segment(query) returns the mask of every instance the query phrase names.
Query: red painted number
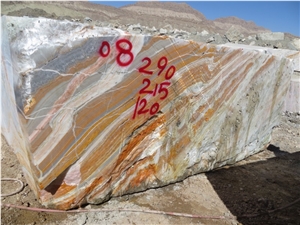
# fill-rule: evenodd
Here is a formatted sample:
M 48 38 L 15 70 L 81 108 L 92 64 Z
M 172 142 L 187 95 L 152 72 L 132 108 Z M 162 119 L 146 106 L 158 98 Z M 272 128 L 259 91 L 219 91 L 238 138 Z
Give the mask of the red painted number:
M 118 52 L 118 54 L 116 58 L 117 63 L 121 66 L 126 66 L 130 65 L 133 61 L 134 60 L 134 56 L 132 52 L 132 44 L 129 40 L 125 39 L 121 39 L 116 42 L 116 48 Z M 98 52 L 99 52 L 100 56 L 105 57 L 107 57 L 110 53 L 110 45 L 107 41 L 103 41 Z
M 154 115 L 155 114 L 159 111 L 160 106 L 159 103 L 158 104 L 157 102 L 153 104 L 150 109 L 150 115 Z
M 152 91 L 150 87 L 151 85 L 151 80 L 147 78 L 143 79 L 143 86 L 139 92 L 139 94 L 151 94 L 154 98 L 158 93 L 160 96 L 159 100 L 163 100 L 166 99 L 169 93 L 168 87 L 172 84 L 167 80 L 169 80 L 173 77 L 176 71 L 176 70 L 175 66 L 171 65 L 168 69 L 167 67 L 168 63 L 168 59 L 164 56 L 163 56 L 158 60 L 157 64 L 157 68 L 159 69 L 157 76 L 158 76 L 163 72 L 166 70 L 165 75 L 165 81 L 159 84 L 155 84 L 155 87 Z M 139 96 L 135 106 L 134 115 L 133 113 L 133 118 L 134 120 L 137 115 L 149 113 L 150 115 L 154 115 L 158 112 L 160 108 L 160 104 L 156 101 L 151 107 L 147 107 L 147 103 L 148 103 L 146 99 L 141 99 L 141 97 Z M 151 65 L 151 59 L 148 57 L 146 57 L 142 59 L 142 63 L 145 63 L 137 70 L 141 73 L 152 75 L 153 71 L 148 69 Z M 125 51 L 127 51 L 131 50 L 131 46 L 129 46 L 129 48 Z M 126 54 L 130 54 L 127 52 L 123 53 Z
M 175 73 L 176 69 L 174 66 L 170 66 L 172 67 L 169 67 L 165 75 L 165 79 L 168 80 L 172 78 Z M 172 72 L 169 71 L 173 70 L 172 71 Z
M 155 96 L 157 92 L 158 87 L 159 85 L 157 83 L 153 92 L 153 96 Z
M 158 93 L 163 93 L 165 94 L 161 97 L 160 98 L 161 100 L 165 99 L 168 95 L 168 93 L 169 93 L 167 88 L 165 87 L 167 87 L 172 83 L 168 82 L 162 82 L 159 87 Z
M 139 94 L 153 94 L 153 96 L 155 96 L 157 92 L 157 90 L 159 94 L 163 93 L 164 95 L 161 97 L 160 98 L 161 100 L 165 99 L 168 95 L 168 92 L 169 94 L 167 87 L 172 83 L 166 81 L 161 83 L 160 85 L 156 84 L 154 91 L 148 90 L 147 90 L 149 87 L 151 83 L 151 81 L 147 78 L 143 80 L 143 84 L 145 84 L 145 85 L 139 92 Z
M 141 94 L 145 94 L 143 93 L 148 94 L 152 94 L 153 92 L 149 90 L 146 89 L 150 86 L 151 82 L 149 79 L 145 78 L 143 81 L 143 85 L 144 84 L 146 85 L 138 92 Z
M 147 100 L 146 99 L 142 99 L 140 102 L 141 108 L 142 109 L 138 110 L 138 114 L 143 114 L 148 112 L 149 110 L 150 109 L 145 109 L 147 105 Z
M 101 45 L 99 50 L 99 54 L 103 57 L 107 57 L 109 55 L 110 51 L 110 46 L 108 42 L 107 41 L 103 41 Z M 104 48 L 106 48 L 106 52 L 104 52 Z
M 160 106 L 157 102 L 153 104 L 150 108 L 151 109 L 146 109 L 147 104 L 147 100 L 145 99 L 141 99 L 140 101 L 140 97 L 139 97 L 136 103 L 135 110 L 134 109 L 133 119 L 135 119 L 136 115 L 145 114 L 149 111 L 150 115 L 152 115 L 156 114 L 159 110 Z M 139 107 L 140 105 L 140 109 Z
M 145 69 L 151 65 L 151 59 L 149 57 L 145 57 L 142 61 L 142 62 L 146 61 L 147 63 L 138 70 L 140 73 L 143 73 L 152 75 L 153 73 L 153 71 L 147 70 Z
M 164 56 L 160 58 L 158 62 L 157 66 L 160 70 L 158 74 L 158 76 L 161 74 L 166 67 L 168 62 L 167 58 Z M 163 64 L 162 62 L 163 60 Z
M 147 104 L 147 100 L 146 99 L 142 99 L 140 102 L 140 97 L 139 97 L 136 103 L 135 109 L 133 117 L 133 120 L 136 116 L 136 114 L 143 114 L 148 112 L 149 110 L 150 109 L 145 109 Z M 139 110 L 138 107 L 140 104 L 141 108 Z
M 119 53 L 117 56 L 117 63 L 121 66 L 127 66 L 131 64 L 134 59 L 134 56 L 132 52 L 131 53 L 132 48 L 132 44 L 129 40 L 125 39 L 121 39 L 116 42 L 116 47 Z M 129 60 L 127 57 L 125 56 L 129 56 Z M 127 44 L 127 48 L 124 48 L 126 46 Z M 125 42 L 125 46 L 124 45 Z

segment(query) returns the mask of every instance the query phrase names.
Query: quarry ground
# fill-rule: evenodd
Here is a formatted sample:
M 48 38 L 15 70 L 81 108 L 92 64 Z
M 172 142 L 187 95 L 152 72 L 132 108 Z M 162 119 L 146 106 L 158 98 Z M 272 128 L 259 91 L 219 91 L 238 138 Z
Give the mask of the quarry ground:
M 271 144 L 261 152 L 233 165 L 224 167 L 214 171 L 193 176 L 175 184 L 134 194 L 111 199 L 106 203 L 99 205 L 89 205 L 84 207 L 85 210 L 90 210 L 90 212 L 78 213 L 54 213 L 29 211 L 22 209 L 4 207 L 4 204 L 13 204 L 21 206 L 43 208 L 27 185 L 18 161 L 12 150 L 2 137 L 1 154 L 1 178 L 17 178 L 24 182 L 25 186 L 23 190 L 17 194 L 1 198 L 2 205 L 1 210 L 1 224 L 44 224 L 51 225 L 58 224 L 62 225 L 67 224 L 169 224 L 242 224 L 246 225 L 279 224 L 289 225 L 300 224 L 300 118 L 300 114 L 286 114 L 281 117 L 280 125 L 273 129 Z M 11 193 L 18 188 L 18 182 L 1 181 L 2 194 Z M 141 210 L 145 212 L 118 211 L 109 211 L 109 209 L 123 208 L 129 210 Z M 174 212 L 181 214 L 178 216 L 165 215 L 161 212 Z M 197 216 L 224 217 L 219 219 L 211 218 L 197 218 Z M 155 214 L 146 212 L 150 210 L 160 211 Z M 194 215 L 194 217 L 185 217 L 184 213 Z

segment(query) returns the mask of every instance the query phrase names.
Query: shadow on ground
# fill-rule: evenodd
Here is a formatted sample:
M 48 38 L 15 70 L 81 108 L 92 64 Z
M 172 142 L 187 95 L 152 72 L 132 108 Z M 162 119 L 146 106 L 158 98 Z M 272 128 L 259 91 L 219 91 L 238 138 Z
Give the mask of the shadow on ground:
M 268 151 L 273 152 L 276 157 L 271 158 L 267 160 L 243 165 L 220 169 L 206 173 L 208 179 L 219 196 L 233 215 L 237 216 L 239 222 L 245 225 L 264 225 L 268 224 L 277 225 L 291 225 L 300 224 L 300 201 L 288 207 L 284 207 L 300 198 L 300 152 L 290 154 L 273 145 L 269 145 Z

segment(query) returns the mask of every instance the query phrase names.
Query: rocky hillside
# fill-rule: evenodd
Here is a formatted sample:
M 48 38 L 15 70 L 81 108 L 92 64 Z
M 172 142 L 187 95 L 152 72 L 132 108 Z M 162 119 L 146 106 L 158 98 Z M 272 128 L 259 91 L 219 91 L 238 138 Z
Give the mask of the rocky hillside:
M 143 26 L 153 27 L 154 26 L 158 28 L 170 25 L 174 28 L 181 29 L 191 32 L 200 32 L 205 30 L 211 33 L 217 33 L 224 34 L 232 26 L 236 26 L 236 28 L 244 33 L 244 35 L 248 35 L 260 32 L 264 32 L 269 31 L 262 27 L 257 26 L 252 22 L 248 22 L 238 19 L 225 18 L 214 20 L 216 21 L 207 20 L 203 14 L 192 8 L 188 5 L 184 3 L 164 2 L 138 2 L 134 4 L 125 6 L 121 8 L 117 8 L 88 2 L 72 2 L 66 1 L 64 2 L 1 2 L 2 9 L 1 11 L 2 15 L 22 16 L 26 15 L 35 17 L 40 15 L 44 17 L 60 19 L 65 19 L 77 17 L 78 19 L 82 20 L 86 17 L 103 22 L 124 24 L 133 23 L 139 23 Z
M 223 18 L 215 20 L 207 20 L 204 15 L 191 7 L 185 3 L 159 2 L 139 2 L 135 4 L 122 7 L 122 9 L 130 10 L 132 12 L 136 12 L 144 16 L 146 15 L 152 18 L 150 21 L 156 21 L 158 20 L 167 23 L 172 24 L 174 28 L 183 29 L 190 32 L 197 31 L 202 32 L 200 31 L 205 30 L 211 33 L 216 33 L 225 34 L 228 29 L 233 26 L 240 32 L 241 32 L 245 35 L 249 35 L 261 32 L 266 32 L 270 31 L 265 28 L 257 26 L 254 22 L 248 22 L 235 17 L 231 17 Z
M 247 21 L 240 19 L 236 17 L 226 17 L 224 18 L 219 18 L 215 20 L 214 21 L 215 26 L 222 30 L 224 32 L 231 28 L 230 27 L 234 26 L 241 32 L 245 34 L 249 33 L 248 32 L 252 34 L 255 33 L 265 32 L 269 32 L 270 31 L 262 27 L 258 26 L 253 22 L 251 21 Z
M 193 19 L 196 21 L 201 21 L 206 20 L 205 16 L 185 3 L 163 2 L 157 2 L 154 1 L 150 2 L 140 2 L 122 7 L 122 9 L 143 13 L 151 15 L 158 15 L 164 17 L 173 17 L 185 19 Z M 164 14 L 159 14 L 162 13 Z
M 119 8 L 97 4 L 85 1 L 81 2 L 74 1 L 50 2 L 33 2 L 11 1 L 9 2 L 1 2 L 1 14 L 4 15 L 16 16 L 43 17 L 62 20 L 64 19 L 81 22 L 88 22 L 98 26 L 109 26 L 122 29 L 134 34 L 166 35 L 175 37 L 216 44 L 223 44 L 229 42 L 251 45 L 255 45 L 276 48 L 285 48 L 298 51 L 300 47 L 299 38 L 287 33 L 282 33 L 281 35 L 269 36 L 270 40 L 263 38 L 259 35 L 270 31 L 262 27 L 258 26 L 253 22 L 244 20 L 234 17 L 221 18 L 214 20 L 209 20 L 202 14 L 185 3 L 163 2 L 139 2 Z

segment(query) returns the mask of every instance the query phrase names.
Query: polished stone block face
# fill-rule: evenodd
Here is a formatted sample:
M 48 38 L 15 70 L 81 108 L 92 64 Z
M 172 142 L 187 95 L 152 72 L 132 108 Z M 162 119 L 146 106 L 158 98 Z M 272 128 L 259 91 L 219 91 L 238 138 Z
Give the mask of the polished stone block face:
M 93 27 L 81 24 L 39 18 L 37 19 L 8 17 L 3 20 L 4 25 L 14 22 L 15 30 L 7 30 L 8 41 L 1 44 L 8 50 L 2 52 L 2 58 L 6 58 L 6 70 L 2 72 L 2 91 L 7 98 L 2 119 L 6 121 L 2 128 L 2 132 L 16 152 L 29 184 L 43 205 L 53 208 L 70 209 L 84 203 L 100 203 L 112 197 L 143 190 L 164 185 L 181 180 L 191 175 L 236 162 L 263 149 L 269 142 L 272 129 L 278 122 L 293 70 L 292 61 L 286 57 L 279 57 L 262 49 L 256 49 L 244 47 L 218 46 L 159 36 L 134 36 L 117 29 Z M 22 144 L 16 142 L 22 137 Z
M 284 111 L 286 111 L 294 113 L 300 113 L 300 71 L 295 71 L 292 76 L 290 83 L 289 88 L 285 101 L 284 107 Z

